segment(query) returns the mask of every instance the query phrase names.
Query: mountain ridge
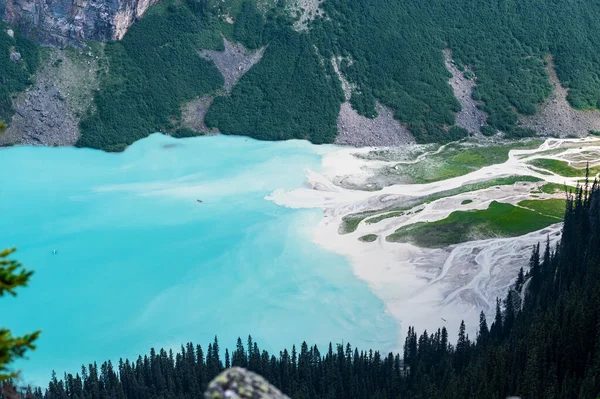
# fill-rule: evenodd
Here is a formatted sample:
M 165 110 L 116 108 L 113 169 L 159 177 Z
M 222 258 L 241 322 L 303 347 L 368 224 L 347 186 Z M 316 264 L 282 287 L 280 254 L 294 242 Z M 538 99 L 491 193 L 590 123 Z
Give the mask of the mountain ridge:
M 308 5 L 295 2 L 260 0 L 191 0 L 185 1 L 169 0 L 153 6 L 141 20 L 132 2 L 116 3 L 115 10 L 125 6 L 128 24 L 138 20 L 126 34 L 116 28 L 89 34 L 96 39 L 122 39 L 102 44 L 105 65 L 97 68 L 97 90 L 89 110 L 79 117 L 80 136 L 77 145 L 118 152 L 136 140 L 156 131 L 182 137 L 203 134 L 207 131 L 244 135 L 266 140 L 307 139 L 315 143 L 339 143 L 359 146 L 452 141 L 473 134 L 495 135 L 500 132 L 513 139 L 538 133 L 559 135 L 586 134 L 600 126 L 600 114 L 596 111 L 600 97 L 597 72 L 600 68 L 600 42 L 593 17 L 598 11 L 581 0 L 567 13 L 561 12 L 560 5 L 527 0 L 522 8 L 509 1 L 490 6 L 479 0 L 442 2 L 431 0 L 426 7 L 416 2 L 326 0 Z M 198 51 L 227 51 L 222 38 L 251 50 L 265 48 L 261 61 L 247 70 L 234 87 L 224 87 L 221 74 L 211 61 L 199 60 Z M 573 127 L 564 122 L 547 129 L 548 120 L 529 117 L 550 108 L 544 106 L 553 92 L 563 88 L 569 106 L 587 113 L 584 117 L 568 111 L 564 117 L 580 119 Z M 143 95 L 137 86 L 140 81 L 153 82 Z M 558 77 L 554 78 L 547 57 L 552 54 Z M 72 29 L 74 39 L 88 38 L 80 30 Z M 186 105 L 203 98 L 201 107 Z M 91 42 L 78 42 L 84 46 L 98 47 Z M 170 81 L 168 89 L 160 81 L 165 79 Z M 142 10 L 153 2 L 143 1 Z M 122 109 L 129 109 L 127 115 L 120 115 Z M 188 84 L 195 73 L 196 83 Z

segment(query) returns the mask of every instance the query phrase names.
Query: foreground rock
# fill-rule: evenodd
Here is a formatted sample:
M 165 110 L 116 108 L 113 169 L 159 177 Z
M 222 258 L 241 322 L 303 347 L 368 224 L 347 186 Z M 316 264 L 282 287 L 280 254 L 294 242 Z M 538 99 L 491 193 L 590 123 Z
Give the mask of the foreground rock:
M 78 44 L 86 40 L 118 40 L 122 38 L 130 26 L 144 14 L 147 8 L 160 0 L 117 0 L 113 1 L 93 0 L 56 0 L 52 1 L 40 0 L 0 0 L 0 17 L 6 22 L 20 26 L 23 30 L 43 43 L 61 46 L 69 44 Z
M 236 367 L 226 370 L 219 375 L 210 383 L 208 388 L 204 395 L 205 399 L 290 399 L 267 381 L 259 375 L 239 367 Z

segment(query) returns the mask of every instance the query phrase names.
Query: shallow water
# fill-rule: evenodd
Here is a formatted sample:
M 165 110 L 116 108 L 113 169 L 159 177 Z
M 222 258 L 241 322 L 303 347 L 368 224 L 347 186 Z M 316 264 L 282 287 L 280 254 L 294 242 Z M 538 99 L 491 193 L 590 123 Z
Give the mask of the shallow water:
M 234 347 L 236 337 L 251 334 L 260 347 L 275 352 L 303 341 L 325 345 L 331 340 L 386 351 L 398 349 L 398 326 L 364 282 L 355 277 L 345 258 L 325 251 L 312 242 L 311 235 L 321 216 L 321 210 L 294 210 L 275 205 L 263 198 L 276 189 L 289 190 L 303 186 L 306 168 L 319 171 L 322 155 L 335 148 L 294 141 L 276 143 L 255 141 L 244 138 L 219 136 L 178 140 L 156 134 L 131 146 L 125 153 L 111 154 L 88 149 L 29 147 L 17 147 L 0 150 L 0 247 L 18 246 L 15 258 L 36 271 L 28 288 L 19 290 L 17 298 L 0 298 L 0 323 L 17 334 L 42 329 L 37 351 L 31 352 L 29 360 L 17 362 L 25 381 L 46 385 L 52 371 L 76 373 L 84 363 L 129 357 L 148 352 L 151 347 L 177 347 L 188 340 L 206 346 L 217 333 L 222 347 Z

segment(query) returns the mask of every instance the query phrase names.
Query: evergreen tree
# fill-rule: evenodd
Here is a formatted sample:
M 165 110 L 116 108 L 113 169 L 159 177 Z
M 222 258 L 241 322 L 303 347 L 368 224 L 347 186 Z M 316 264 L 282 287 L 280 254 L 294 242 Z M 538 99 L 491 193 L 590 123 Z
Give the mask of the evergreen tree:
M 514 304 L 515 300 L 514 296 L 514 292 L 511 288 L 508 293 L 507 297 L 505 301 L 505 306 L 504 317 L 502 325 L 503 331 L 504 336 L 508 336 L 513 326 L 515 315 Z
M 518 274 L 517 279 L 515 283 L 515 290 L 520 293 L 525 282 L 524 269 L 521 267 Z
M 490 334 L 493 338 L 498 339 L 502 336 L 503 328 L 502 318 L 501 305 L 501 300 L 497 297 L 496 304 L 496 308 L 494 321 L 490 329 Z
M 9 329 L 0 326 L 0 383 L 7 380 L 18 376 L 18 373 L 9 369 L 9 366 L 15 359 L 24 357 L 27 350 L 35 349 L 34 342 L 38 337 L 40 333 L 39 331 L 19 337 L 14 337 Z M 23 268 L 21 264 L 15 260 L 9 259 L 9 257 L 16 249 L 7 249 L 0 252 L 0 297 L 9 294 L 16 297 L 16 288 L 27 286 L 29 280 L 33 273 Z M 5 125 L 0 123 L 0 131 L 5 129 Z
M 485 315 L 482 310 L 480 313 L 480 319 L 478 332 L 477 341 L 478 344 L 483 344 L 487 341 L 489 334 L 489 332 Z

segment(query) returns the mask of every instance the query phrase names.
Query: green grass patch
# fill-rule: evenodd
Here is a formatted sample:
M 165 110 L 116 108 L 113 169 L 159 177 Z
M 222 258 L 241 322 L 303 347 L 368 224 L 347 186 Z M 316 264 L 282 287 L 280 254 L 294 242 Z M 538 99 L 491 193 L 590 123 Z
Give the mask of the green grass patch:
M 572 190 L 575 188 L 571 186 L 567 186 L 563 184 L 549 183 L 547 183 L 540 187 L 540 191 L 547 194 L 555 194 L 563 192 L 564 193 L 565 192 L 565 188 L 568 190 Z
M 375 234 L 370 234 L 363 236 L 359 238 L 360 241 L 365 242 L 372 242 L 376 241 L 376 240 L 378 236 Z
M 552 159 L 542 158 L 530 160 L 527 164 L 540 168 L 548 170 L 556 174 L 567 177 L 578 177 L 585 176 L 585 169 L 578 169 L 570 166 L 566 161 Z M 600 166 L 590 167 L 589 172 L 590 176 L 594 176 L 600 172 Z
M 368 224 L 372 224 L 377 223 L 385 219 L 402 216 L 406 213 L 402 211 L 394 211 L 385 214 L 370 218 L 365 221 Z
M 517 205 L 533 210 L 541 214 L 554 217 L 561 220 L 564 216 L 566 204 L 566 199 L 546 199 L 544 200 L 525 200 L 518 203 Z
M 497 186 L 509 185 L 513 185 L 518 182 L 538 182 L 543 180 L 536 177 L 530 176 L 520 176 L 515 175 L 474 183 L 466 184 L 457 188 L 436 193 L 427 198 L 426 202 L 431 202 L 435 200 L 460 194 L 489 188 Z
M 361 221 L 365 219 L 368 216 L 360 215 L 348 215 L 350 216 L 345 216 L 342 220 L 342 227 L 343 233 L 350 233 L 356 231 L 357 228 Z
M 475 183 L 467 184 L 457 188 L 440 192 L 424 198 L 410 206 L 385 210 L 386 213 L 369 218 L 365 222 L 369 224 L 377 223 L 385 219 L 402 216 L 408 210 L 420 205 L 434 201 L 443 198 L 450 197 L 468 192 L 475 191 L 497 186 L 508 185 L 512 185 L 518 182 L 538 182 L 543 180 L 536 177 L 530 176 L 516 176 L 516 175 Z M 344 232 L 354 232 L 361 221 L 377 212 L 366 214 L 358 214 L 348 216 L 348 221 L 344 220 Z M 420 209 L 414 213 L 420 212 Z M 349 231 L 348 228 L 354 228 Z
M 529 140 L 531 141 L 515 142 L 506 145 L 484 146 L 474 146 L 461 143 L 450 144 L 440 153 L 431 155 L 419 162 L 414 164 L 399 164 L 388 169 L 388 173 L 398 175 L 401 179 L 405 180 L 409 183 L 430 183 L 464 175 L 490 165 L 502 163 L 508 161 L 508 154 L 510 150 L 514 149 L 537 148 L 542 142 L 538 140 Z
M 472 203 L 473 201 L 469 199 L 465 199 L 467 200 L 463 200 L 461 203 L 461 205 L 464 205 Z
M 456 211 L 450 214 L 447 218 L 433 222 L 422 222 L 402 227 L 386 238 L 391 242 L 410 242 L 421 247 L 437 248 L 472 240 L 496 237 L 511 237 L 518 236 L 541 229 L 557 222 L 557 217 L 545 215 L 531 210 L 499 202 L 493 201 L 486 210 Z

